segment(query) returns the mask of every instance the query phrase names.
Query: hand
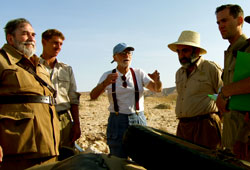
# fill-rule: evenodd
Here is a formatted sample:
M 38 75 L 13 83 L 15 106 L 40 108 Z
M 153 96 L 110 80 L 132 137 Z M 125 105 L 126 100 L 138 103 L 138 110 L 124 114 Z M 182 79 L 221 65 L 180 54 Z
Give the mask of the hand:
M 74 121 L 71 131 L 71 141 L 72 143 L 76 141 L 76 140 L 80 138 L 81 134 L 80 123 L 75 123 Z
M 216 104 L 218 108 L 221 113 L 221 115 L 226 112 L 228 112 L 227 106 L 228 100 L 224 100 L 221 95 L 222 94 L 219 94 L 216 101 Z
M 0 164 L 2 162 L 3 156 L 3 151 L 1 145 L 0 147 Z
M 160 74 L 156 69 L 152 74 L 148 74 L 150 78 L 154 80 L 156 82 L 160 81 Z
M 150 81 L 150 83 L 145 87 L 152 91 L 157 92 L 161 92 L 162 90 L 162 84 L 160 80 L 160 74 L 156 69 L 152 74 L 148 74 L 148 76 L 154 81 Z
M 233 147 L 233 151 L 236 156 L 236 158 L 241 159 L 243 160 L 247 158 L 248 152 L 248 144 L 246 143 L 244 143 L 240 141 L 236 141 L 236 142 Z
M 109 85 L 110 84 L 115 83 L 117 78 L 118 78 L 118 73 L 116 72 L 117 73 L 112 73 L 108 75 L 106 79 L 104 80 L 103 84 L 105 87 Z

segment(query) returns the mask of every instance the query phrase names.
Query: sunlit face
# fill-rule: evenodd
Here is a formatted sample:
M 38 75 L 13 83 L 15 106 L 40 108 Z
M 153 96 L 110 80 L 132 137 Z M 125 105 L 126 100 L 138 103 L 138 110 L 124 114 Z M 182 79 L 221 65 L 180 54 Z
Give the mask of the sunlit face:
M 18 50 L 28 57 L 30 57 L 34 55 L 36 50 L 36 45 L 35 34 L 33 29 L 31 25 L 27 23 L 23 23 L 25 24 L 22 24 L 15 30 L 14 35 L 10 35 L 9 34 L 10 38 L 8 42 Z
M 43 49 L 44 53 L 45 53 L 49 56 L 52 57 L 56 57 L 59 53 L 61 50 L 63 44 L 63 40 L 64 39 L 60 38 L 60 36 L 52 36 L 52 38 L 48 40 L 43 39 L 42 41 L 43 45 Z
M 229 40 L 233 38 L 237 32 L 237 31 L 241 25 L 239 25 L 239 18 L 234 18 L 231 14 L 230 16 L 230 12 L 229 8 L 227 8 L 217 13 L 217 21 L 218 27 L 223 39 L 227 39 Z
M 123 52 L 119 53 L 114 56 L 114 60 L 116 61 L 119 66 L 124 67 L 129 67 L 130 64 L 132 59 L 132 51 L 128 49 L 125 49 Z

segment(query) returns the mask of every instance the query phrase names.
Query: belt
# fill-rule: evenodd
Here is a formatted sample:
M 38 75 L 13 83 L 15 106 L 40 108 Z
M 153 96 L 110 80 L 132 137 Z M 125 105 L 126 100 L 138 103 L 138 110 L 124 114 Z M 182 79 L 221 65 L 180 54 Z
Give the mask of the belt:
M 56 103 L 55 100 L 55 98 L 51 96 L 44 96 L 28 95 L 8 95 L 6 96 L 0 96 L 0 104 L 14 104 L 31 103 L 43 103 L 53 105 Z
M 211 118 L 211 114 L 204 114 L 206 115 L 202 115 L 191 117 L 179 118 L 180 121 L 183 122 L 197 121 Z

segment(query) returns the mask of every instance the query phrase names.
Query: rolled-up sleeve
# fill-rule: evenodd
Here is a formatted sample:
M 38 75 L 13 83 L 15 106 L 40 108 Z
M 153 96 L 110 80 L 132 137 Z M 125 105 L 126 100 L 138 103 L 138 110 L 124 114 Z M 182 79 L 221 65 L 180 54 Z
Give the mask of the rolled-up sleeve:
M 80 95 L 82 95 L 78 92 L 77 91 L 77 87 L 74 75 L 72 68 L 73 67 L 69 67 L 70 71 L 69 69 L 70 75 L 70 82 L 69 93 L 68 93 L 70 100 L 70 104 L 74 104 L 79 105 Z

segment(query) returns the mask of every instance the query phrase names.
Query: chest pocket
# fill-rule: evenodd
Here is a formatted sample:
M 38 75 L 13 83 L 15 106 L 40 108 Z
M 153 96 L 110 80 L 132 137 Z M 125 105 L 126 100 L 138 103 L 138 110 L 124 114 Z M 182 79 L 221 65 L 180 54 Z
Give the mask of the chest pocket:
M 198 76 L 193 77 L 189 85 L 191 88 L 192 86 L 192 88 L 194 92 L 192 93 L 200 93 L 200 94 L 204 93 L 208 93 L 212 86 L 211 82 L 207 76 L 205 72 L 201 72 Z
M 37 152 L 37 148 L 35 140 L 34 123 L 33 125 L 34 115 L 32 112 L 5 112 L 0 114 L 0 144 L 3 148 L 4 150 L 4 154 L 8 155 L 15 154 L 20 154 L 24 153 Z
M 68 72 L 66 70 L 62 69 L 58 72 L 58 85 L 59 87 L 57 88 L 61 89 L 58 91 L 63 94 L 67 94 L 69 90 L 70 86 L 70 76 Z
M 17 67 L 18 68 L 12 68 L 6 69 L 3 71 L 1 79 L 2 79 L 2 84 L 8 86 L 18 88 L 27 88 L 31 89 L 34 88 L 34 83 L 37 83 L 37 81 L 34 81 L 34 77 L 29 73 L 27 73 L 27 71 Z
M 176 89 L 179 94 L 181 94 L 183 91 L 185 87 L 184 79 L 183 78 L 181 79 L 176 80 Z

